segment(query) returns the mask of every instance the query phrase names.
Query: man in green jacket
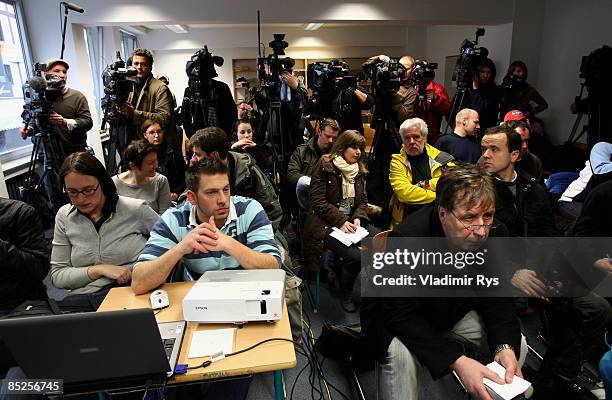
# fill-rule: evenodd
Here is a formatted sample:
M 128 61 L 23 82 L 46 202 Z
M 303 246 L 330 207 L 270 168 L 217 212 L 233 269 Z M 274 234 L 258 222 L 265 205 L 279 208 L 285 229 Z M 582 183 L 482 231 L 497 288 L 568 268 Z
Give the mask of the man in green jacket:
M 135 83 L 134 88 L 123 108 L 123 112 L 127 119 L 125 143 L 120 143 L 120 149 L 122 149 L 135 139 L 141 139 L 138 135 L 142 123 L 148 119 L 158 122 L 165 132 L 165 140 L 176 149 L 181 147 L 172 116 L 173 99 L 169 88 L 161 81 L 153 77 L 152 73 L 153 57 L 150 51 L 142 48 L 137 48 L 130 54 L 131 64 L 138 72 L 133 79 Z
M 329 152 L 340 132 L 340 127 L 337 121 L 327 118 L 322 121 L 320 125 L 320 133 L 312 137 L 307 143 L 299 145 L 291 156 L 288 166 L 287 176 L 289 184 L 296 189 L 297 200 L 300 207 L 304 210 L 308 209 L 309 205 L 309 194 L 310 178 L 318 161 L 322 155 Z

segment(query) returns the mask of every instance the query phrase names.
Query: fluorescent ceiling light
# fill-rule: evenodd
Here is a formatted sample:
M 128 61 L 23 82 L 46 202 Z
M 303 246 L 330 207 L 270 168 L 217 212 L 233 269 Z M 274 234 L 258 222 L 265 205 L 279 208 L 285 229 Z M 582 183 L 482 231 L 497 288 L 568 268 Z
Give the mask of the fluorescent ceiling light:
M 323 26 L 323 23 L 309 23 L 304 26 L 304 30 L 307 30 L 312 31 L 317 30 Z
M 184 25 L 175 24 L 173 25 L 165 25 L 166 28 L 176 33 L 187 33 L 189 30 L 188 26 Z

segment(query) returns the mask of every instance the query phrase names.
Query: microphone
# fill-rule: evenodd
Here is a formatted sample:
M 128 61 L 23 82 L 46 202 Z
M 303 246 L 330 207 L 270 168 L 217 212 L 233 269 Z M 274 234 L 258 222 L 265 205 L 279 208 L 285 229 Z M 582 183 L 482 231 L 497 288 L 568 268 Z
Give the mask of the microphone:
M 80 13 L 84 13 L 84 9 L 82 8 L 78 5 L 74 3 L 62 2 L 61 1 L 61 5 L 63 5 L 67 8 L 66 9 Z

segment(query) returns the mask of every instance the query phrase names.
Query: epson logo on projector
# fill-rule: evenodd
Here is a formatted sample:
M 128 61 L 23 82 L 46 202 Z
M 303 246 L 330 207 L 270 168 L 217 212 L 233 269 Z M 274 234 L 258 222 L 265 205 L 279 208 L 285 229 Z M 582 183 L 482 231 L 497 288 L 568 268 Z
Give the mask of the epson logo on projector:
M 196 306 L 195 309 L 198 310 L 207 310 L 207 307 L 205 306 Z

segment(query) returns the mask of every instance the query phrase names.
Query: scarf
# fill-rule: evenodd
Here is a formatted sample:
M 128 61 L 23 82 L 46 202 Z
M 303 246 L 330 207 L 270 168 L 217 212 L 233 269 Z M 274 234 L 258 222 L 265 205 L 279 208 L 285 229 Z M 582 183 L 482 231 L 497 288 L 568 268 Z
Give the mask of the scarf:
M 359 163 L 348 164 L 345 159 L 341 156 L 335 156 L 332 161 L 335 166 L 339 169 L 342 174 L 342 190 L 343 198 L 355 198 L 355 178 L 359 171 Z

